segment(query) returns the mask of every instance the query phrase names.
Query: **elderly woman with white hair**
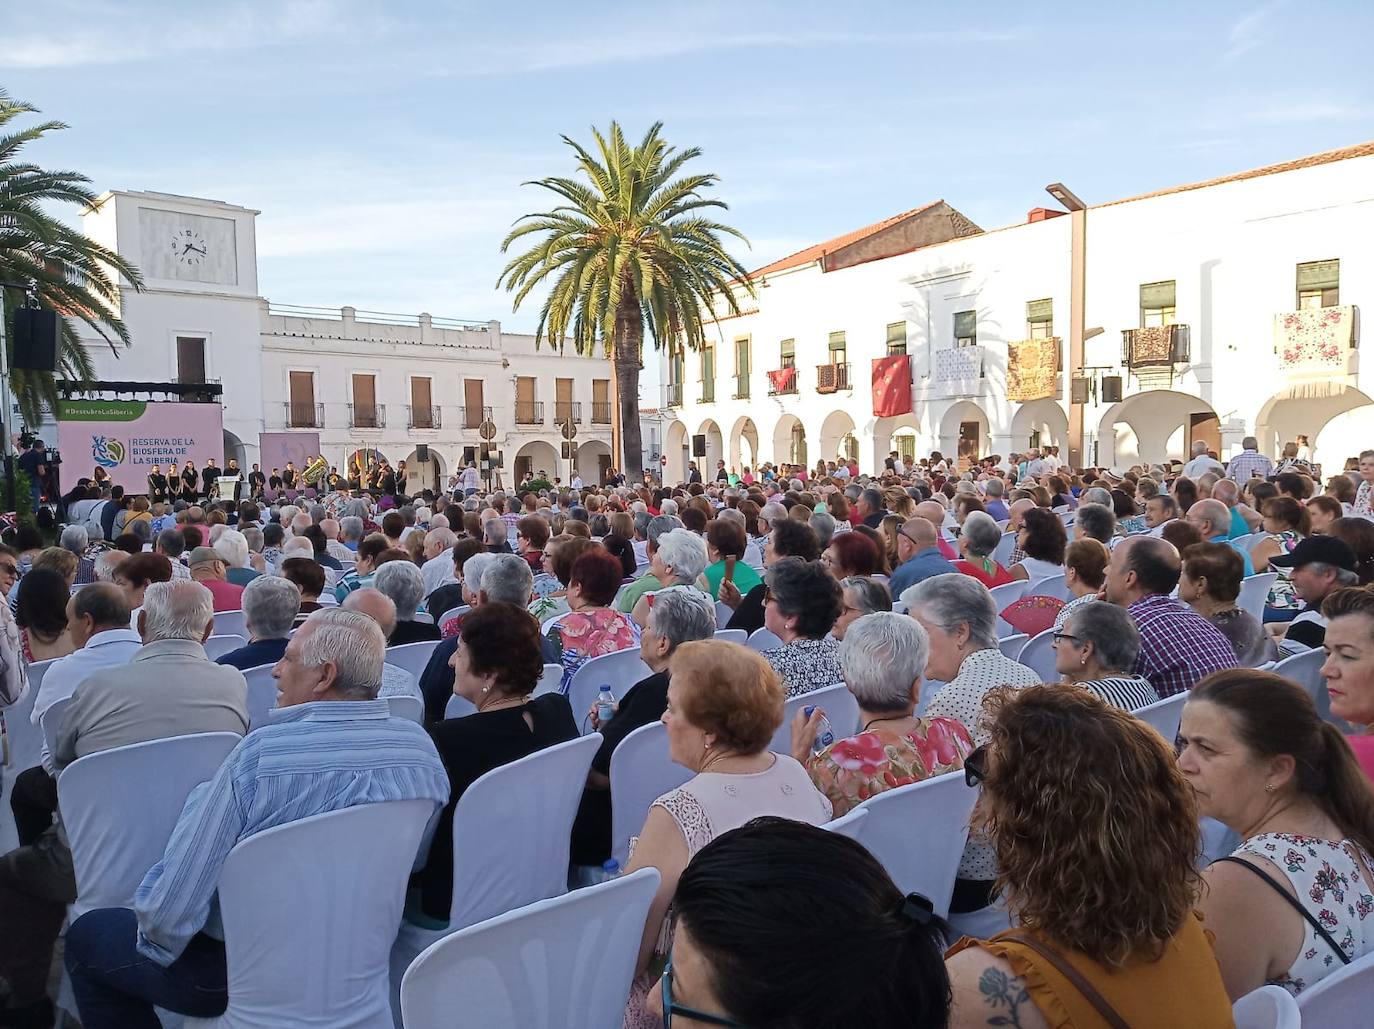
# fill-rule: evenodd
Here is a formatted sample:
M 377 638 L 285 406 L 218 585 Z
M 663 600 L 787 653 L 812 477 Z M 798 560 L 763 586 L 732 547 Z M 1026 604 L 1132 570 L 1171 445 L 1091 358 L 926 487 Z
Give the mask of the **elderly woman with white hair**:
M 212 547 L 224 563 L 226 568 L 226 581 L 241 586 L 245 586 L 261 574 L 250 567 L 250 549 L 247 539 L 241 531 L 226 528 L 213 542 Z
M 989 588 L 1013 582 L 1012 576 L 993 556 L 1003 537 L 1002 529 L 990 515 L 982 511 L 971 511 L 964 520 L 958 543 L 961 560 L 954 562 L 954 567 L 963 574 L 971 576 Z
M 71 524 L 64 527 L 59 538 L 59 548 L 69 551 L 77 557 L 77 567 L 74 585 L 83 585 L 96 581 L 94 559 L 86 555 L 90 542 L 89 533 L 84 525 Z
M 293 582 L 285 578 L 264 575 L 256 578 L 244 588 L 241 600 L 249 642 L 245 645 L 220 656 L 215 662 L 245 670 L 275 663 L 282 658 L 301 606 L 301 592 Z
M 657 588 L 652 586 L 641 594 L 633 608 L 633 619 L 641 628 L 647 624 L 650 602 L 647 596 L 669 589 L 702 589 L 703 576 L 709 560 L 706 542 L 701 536 L 684 528 L 676 528 L 659 536 L 652 554 L 649 573 L 659 584 Z
M 396 607 L 397 624 L 389 639 L 389 646 L 397 646 L 410 643 L 440 640 L 441 636 L 439 627 L 430 622 L 416 621 L 416 614 L 424 598 L 425 591 L 422 573 L 418 567 L 407 561 L 396 560 L 384 564 L 377 570 L 373 584 L 378 590 L 390 598 Z
M 891 593 L 886 583 L 867 576 L 849 576 L 839 580 L 842 590 L 841 611 L 830 633 L 836 640 L 843 641 L 850 625 L 864 616 L 879 612 L 890 612 L 892 608 Z
M 965 726 L 948 717 L 920 717 L 915 714 L 929 650 L 929 636 L 913 619 L 890 612 L 878 612 L 854 620 L 838 650 L 845 684 L 859 704 L 861 730 L 813 754 L 812 749 L 824 710 L 816 708 L 809 717 L 799 711 L 792 724 L 792 754 L 806 767 L 816 788 L 830 799 L 836 818 L 877 793 L 961 768 L 965 757 L 975 748 Z

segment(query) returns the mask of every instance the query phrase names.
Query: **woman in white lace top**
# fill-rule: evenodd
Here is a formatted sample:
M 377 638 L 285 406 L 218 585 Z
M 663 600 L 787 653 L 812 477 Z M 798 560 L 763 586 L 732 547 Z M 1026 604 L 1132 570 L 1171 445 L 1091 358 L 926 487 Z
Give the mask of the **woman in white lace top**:
M 688 782 L 656 800 L 635 843 L 627 871 L 653 866 L 663 877 L 647 918 L 637 969 L 638 973 L 626 1015 L 627 1027 L 662 1025 L 644 1011 L 643 1000 L 658 977 L 670 944 L 668 912 L 679 876 L 695 853 L 720 834 L 762 815 L 774 815 L 818 825 L 831 819 L 831 802 L 815 788 L 804 768 L 791 757 L 768 752 L 768 745 L 782 720 L 784 691 L 776 673 L 758 653 L 738 644 L 709 640 L 681 644 L 671 661 L 666 723 L 670 759 L 696 773 Z

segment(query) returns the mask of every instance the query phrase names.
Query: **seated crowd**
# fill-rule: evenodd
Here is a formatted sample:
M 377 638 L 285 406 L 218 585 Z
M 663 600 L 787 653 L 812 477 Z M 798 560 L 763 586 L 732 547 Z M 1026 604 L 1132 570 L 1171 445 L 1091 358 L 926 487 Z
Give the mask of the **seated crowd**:
M 938 454 L 916 463 L 893 454 L 876 477 L 845 461 L 658 487 L 425 495 L 399 505 L 361 493 L 199 505 L 120 499 L 104 539 L 99 517 L 64 527 L 53 547 L 25 526 L 0 544 L 0 706 L 42 740 L 34 765 L 5 775 L 18 846 L 0 857 L 0 1025 L 51 1025 L 53 953 L 79 886 L 56 783 L 65 768 L 98 752 L 203 732 L 241 737 L 214 775 L 192 791 L 158 860 L 125 906 L 85 910 L 67 928 L 63 960 L 83 1027 L 157 1026 L 155 1009 L 212 1018 L 232 1003 L 216 886 L 232 848 L 263 830 L 364 804 L 418 800 L 434 813 L 409 881 L 393 883 L 411 926 L 446 932 L 456 901 L 454 823 L 462 799 L 486 773 L 598 731 L 568 843 L 570 887 L 617 872 L 612 757 L 631 734 L 656 724 L 677 781 L 637 818 L 624 873 L 653 867 L 660 877 L 639 940 L 624 1024 L 839 1025 L 1231 1025 L 1231 1003 L 1267 983 L 1300 995 L 1374 945 L 1374 450 L 1322 487 L 1314 467 L 1292 455 L 1276 474 L 1251 459 L 1224 464 L 1197 450 L 1189 465 L 1070 470 L 1051 449 L 959 469 Z M 844 833 L 823 828 L 881 794 L 952 773 L 980 791 L 948 895 L 902 894 L 880 860 Z M 1216 819 L 1239 842 L 1207 864 L 1200 818 Z M 1174 697 L 1178 734 L 1168 740 L 1136 713 Z M 592 706 L 583 686 L 611 654 L 623 670 Z M 275 681 L 275 709 L 254 711 L 254 685 Z M 809 694 L 842 684 L 847 705 L 805 702 Z

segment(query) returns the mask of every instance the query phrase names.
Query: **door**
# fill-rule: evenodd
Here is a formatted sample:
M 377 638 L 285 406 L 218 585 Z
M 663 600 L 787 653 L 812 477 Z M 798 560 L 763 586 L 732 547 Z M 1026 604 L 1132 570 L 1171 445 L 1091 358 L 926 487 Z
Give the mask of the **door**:
M 378 428 L 378 413 L 376 407 L 375 384 L 375 376 L 370 374 L 352 374 L 354 427 L 363 428 Z
M 609 379 L 594 379 L 592 383 L 593 389 L 593 401 L 592 424 L 610 424 L 611 418 L 609 395 Z
M 555 420 L 560 425 L 567 421 L 573 414 L 573 390 L 574 380 L 570 378 L 556 378 L 555 383 L 555 405 L 556 409 Z
M 435 422 L 432 404 L 432 382 L 431 378 L 418 376 L 411 379 L 411 426 L 418 429 L 433 429 Z
M 976 421 L 960 423 L 959 437 L 957 451 L 958 459 L 962 465 L 975 464 L 981 451 L 980 436 L 980 423 Z
M 206 379 L 205 339 L 198 337 L 177 337 L 177 382 L 181 384 L 204 384 Z
M 1220 454 L 1221 450 L 1219 418 L 1215 414 L 1209 413 L 1195 413 L 1190 416 L 1190 425 L 1188 445 L 1188 452 L 1191 453 L 1191 444 L 1200 440 L 1206 442 L 1210 451 Z
M 598 464 L 599 468 L 598 475 L 598 481 L 601 486 L 606 484 L 611 466 L 611 459 L 610 454 L 598 454 Z
M 531 424 L 535 422 L 535 378 L 522 376 L 516 378 L 516 424 Z
M 484 411 L 483 386 L 483 379 L 464 379 L 464 427 L 470 429 L 476 429 L 482 424 Z
M 315 427 L 315 409 L 313 385 L 313 372 L 305 371 L 290 371 L 289 376 L 289 425 L 293 427 Z

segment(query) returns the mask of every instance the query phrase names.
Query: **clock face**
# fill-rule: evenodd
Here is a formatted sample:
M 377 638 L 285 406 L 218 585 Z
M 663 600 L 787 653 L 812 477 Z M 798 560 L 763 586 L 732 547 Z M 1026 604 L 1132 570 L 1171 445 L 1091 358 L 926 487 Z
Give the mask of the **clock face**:
M 208 247 L 204 237 L 197 229 L 185 228 L 175 231 L 171 238 L 170 247 L 173 260 L 181 266 L 194 267 L 204 264 L 208 253 Z

